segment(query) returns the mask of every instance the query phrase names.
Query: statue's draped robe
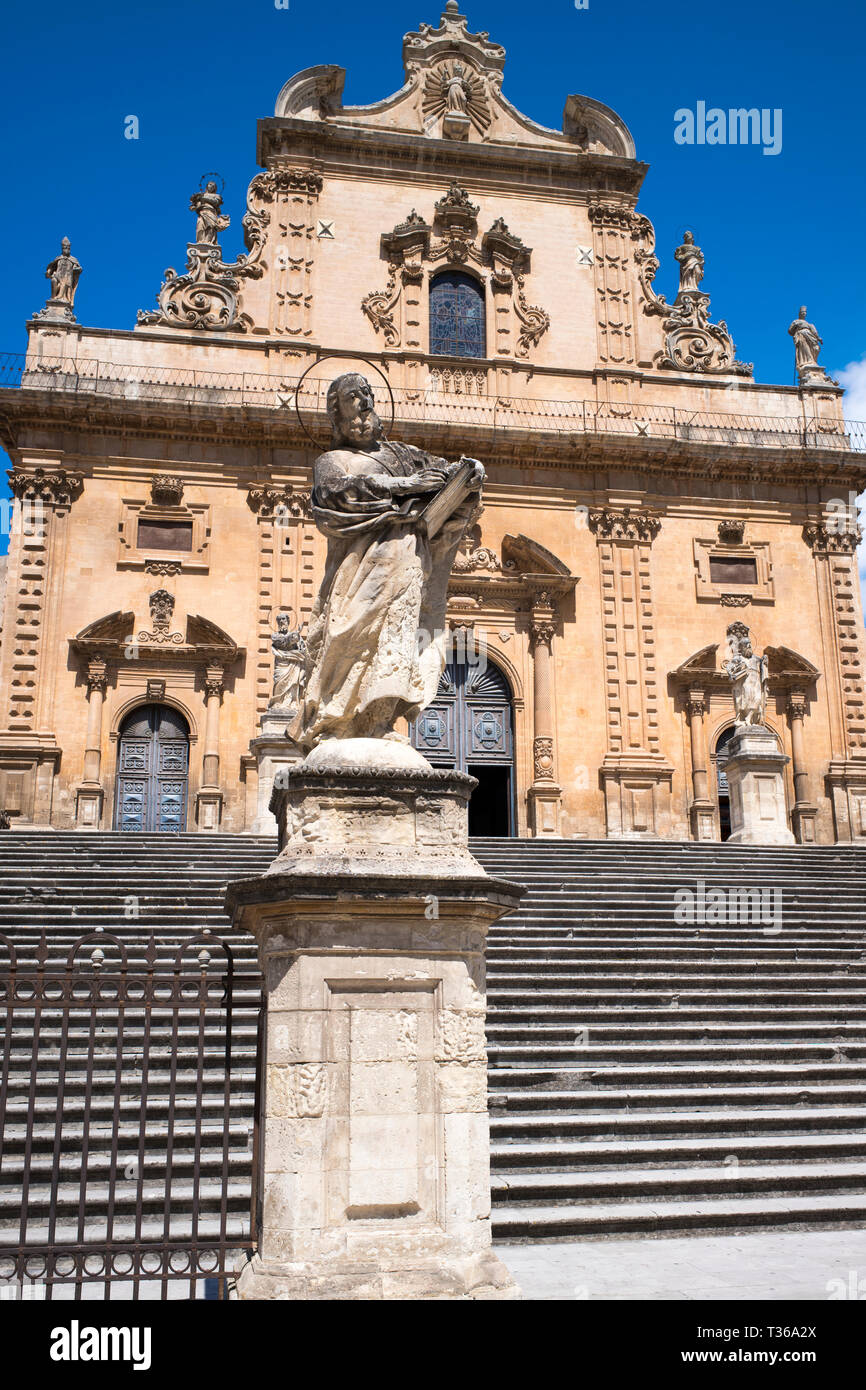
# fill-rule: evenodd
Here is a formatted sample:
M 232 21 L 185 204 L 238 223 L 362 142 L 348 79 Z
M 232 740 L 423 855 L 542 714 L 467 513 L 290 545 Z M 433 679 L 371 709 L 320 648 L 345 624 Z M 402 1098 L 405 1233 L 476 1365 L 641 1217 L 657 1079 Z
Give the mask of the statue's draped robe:
M 765 702 L 766 664 L 765 657 L 753 656 L 749 658 L 738 657 L 736 662 L 731 664 L 730 674 L 733 684 L 733 698 L 737 723 L 754 724 L 762 724 Z
M 445 662 L 445 613 L 448 577 L 474 501 L 465 501 L 431 542 L 419 530 L 415 516 L 432 494 L 415 497 L 383 497 L 375 482 L 376 475 L 407 476 L 429 467 L 445 466 L 444 461 L 406 444 L 392 443 L 374 455 L 342 447 L 321 456 L 316 462 L 312 506 L 317 527 L 329 538 L 325 573 L 308 628 L 306 679 L 303 705 L 289 734 L 305 749 L 325 738 L 381 737 L 391 731 L 400 715 L 411 721 L 434 699 Z

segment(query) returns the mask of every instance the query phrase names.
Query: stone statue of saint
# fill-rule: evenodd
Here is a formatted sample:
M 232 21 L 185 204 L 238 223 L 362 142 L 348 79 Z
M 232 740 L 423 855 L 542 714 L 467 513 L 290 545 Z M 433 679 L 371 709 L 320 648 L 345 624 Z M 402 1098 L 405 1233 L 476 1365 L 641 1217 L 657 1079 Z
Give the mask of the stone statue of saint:
M 448 111 L 465 114 L 467 109 L 467 92 L 463 66 L 459 63 L 455 63 L 452 71 L 445 84 L 445 92 Z
M 274 657 L 273 692 L 268 708 L 271 712 L 296 715 L 299 708 L 303 685 L 306 651 L 306 644 L 300 630 L 291 629 L 289 613 L 281 612 L 276 615 L 277 630 L 270 636 Z
M 195 192 L 190 199 L 190 209 L 197 213 L 196 234 L 196 243 L 203 245 L 218 245 L 218 234 L 230 226 L 230 216 L 221 214 L 222 198 L 214 181 L 208 181 L 204 192 Z
M 728 626 L 727 635 L 731 656 L 722 666 L 732 683 L 736 726 L 751 725 L 763 725 L 768 691 L 767 658 L 753 653 L 748 627 L 739 621 Z
M 64 237 L 61 244 L 61 254 L 52 261 L 46 269 L 45 275 L 51 282 L 52 300 L 65 304 L 72 308 L 77 285 L 82 268 L 77 259 L 71 255 L 71 244 L 68 238 Z
M 694 236 L 689 230 L 684 233 L 683 243 L 674 253 L 680 267 L 680 274 L 679 295 L 699 291 L 699 284 L 703 277 L 704 265 L 704 257 L 700 248 L 694 244 Z
M 818 354 L 823 342 L 816 329 L 806 318 L 807 310 L 806 305 L 799 308 L 799 316 L 790 326 L 788 332 L 794 338 L 796 366 L 801 375 L 816 367 Z
M 357 373 L 338 376 L 329 387 L 326 406 L 333 430 L 332 447 L 315 461 L 312 500 L 313 518 L 328 542 L 325 572 L 307 633 L 306 685 L 300 713 L 288 733 L 308 751 L 327 739 L 407 739 L 393 729 L 400 716 L 411 721 L 434 699 L 445 662 L 445 612 L 448 577 L 467 524 L 477 508 L 485 471 L 473 459 L 451 464 L 414 446 L 386 441 L 369 382 Z M 469 464 L 467 490 L 432 536 L 420 513 L 461 466 Z

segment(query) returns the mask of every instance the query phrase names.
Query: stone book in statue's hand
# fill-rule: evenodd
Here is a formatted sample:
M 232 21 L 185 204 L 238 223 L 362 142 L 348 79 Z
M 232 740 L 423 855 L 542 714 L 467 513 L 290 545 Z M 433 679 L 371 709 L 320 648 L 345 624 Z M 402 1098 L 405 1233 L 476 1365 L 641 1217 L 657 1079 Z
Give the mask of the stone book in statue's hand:
M 440 532 L 443 526 L 457 508 L 473 490 L 477 490 L 475 461 L 470 459 L 461 459 L 456 469 L 419 515 L 424 523 L 428 537 L 432 539 Z

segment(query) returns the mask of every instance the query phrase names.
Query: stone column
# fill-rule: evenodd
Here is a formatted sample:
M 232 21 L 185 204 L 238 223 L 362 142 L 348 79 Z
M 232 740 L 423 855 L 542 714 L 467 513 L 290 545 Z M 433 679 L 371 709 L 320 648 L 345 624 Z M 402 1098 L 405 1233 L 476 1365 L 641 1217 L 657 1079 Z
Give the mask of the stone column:
M 552 649 L 555 627 L 555 611 L 543 593 L 540 600 L 533 608 L 530 635 L 533 660 L 533 783 L 530 789 L 531 823 L 535 837 L 553 837 L 559 834 L 559 814 L 561 803 L 561 790 L 555 777 L 554 727 L 552 689 Z
M 704 690 L 693 687 L 688 690 L 686 705 L 689 723 L 691 751 L 693 798 L 690 810 L 692 832 L 695 840 L 712 841 L 719 839 L 716 821 L 716 805 L 709 795 L 708 760 L 705 721 L 707 706 Z
M 101 760 L 102 718 L 108 675 L 107 662 L 97 658 L 89 661 L 86 678 L 88 693 L 88 717 L 84 759 L 84 781 L 76 788 L 76 827 L 84 829 L 99 829 L 104 798 L 104 790 L 101 783 Z
M 224 668 L 218 664 L 205 669 L 204 684 L 206 719 L 202 771 L 202 784 L 198 792 L 196 802 L 196 818 L 199 830 L 212 831 L 219 828 L 223 798 L 220 786 L 219 728 L 220 710 L 224 686 Z
M 300 765 L 283 771 L 271 805 L 281 827 L 281 852 L 263 877 L 230 883 L 226 901 L 235 925 L 254 935 L 265 980 L 267 1018 L 261 1219 L 256 1254 L 239 1269 L 237 1292 L 241 1299 L 479 1299 L 516 1297 L 518 1290 L 490 1246 L 489 1141 L 486 1092 L 484 945 L 488 925 L 517 904 L 522 889 L 488 877 L 467 850 L 468 800 L 475 779 L 449 771 L 434 771 L 414 749 L 391 743 L 388 766 L 373 770 L 351 748 L 374 740 L 349 740 L 346 761 L 325 742 Z
M 788 697 L 787 712 L 791 733 L 792 769 L 795 793 L 795 804 L 792 810 L 792 820 L 796 837 L 799 843 L 814 843 L 817 806 L 809 797 L 809 782 L 804 745 L 804 721 L 806 713 L 806 698 L 804 690 L 791 690 Z

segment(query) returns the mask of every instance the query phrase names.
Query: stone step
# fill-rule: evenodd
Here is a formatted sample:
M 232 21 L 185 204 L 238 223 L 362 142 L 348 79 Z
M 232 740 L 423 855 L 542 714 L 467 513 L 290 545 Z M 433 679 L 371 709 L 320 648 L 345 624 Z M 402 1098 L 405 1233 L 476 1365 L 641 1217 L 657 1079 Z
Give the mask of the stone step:
M 866 1196 L 813 1196 L 719 1198 L 715 1200 L 630 1202 L 611 1204 L 588 1204 L 573 1207 L 558 1205 L 524 1207 L 495 1204 L 492 1219 L 495 1240 L 577 1238 L 588 1235 L 641 1234 L 656 1236 L 664 1233 L 753 1229 L 783 1229 L 827 1227 L 861 1228 L 866 1222 Z
M 648 1111 L 644 1113 L 592 1114 L 543 1114 L 503 1115 L 495 1111 L 490 1118 L 491 1140 L 498 1142 L 523 1140 L 537 1136 L 545 1139 L 578 1137 L 623 1138 L 632 1135 L 639 1138 L 652 1134 L 662 1137 L 713 1135 L 755 1135 L 781 1132 L 790 1136 L 813 1133 L 840 1133 L 862 1124 L 864 1111 L 858 1106 L 828 1105 L 824 1107 L 799 1105 L 795 1107 L 762 1110 L 758 1107 L 729 1108 L 721 1113 L 698 1109 Z
M 492 1202 L 516 1206 L 574 1203 L 587 1204 L 593 1201 L 619 1202 L 626 1198 L 641 1201 L 679 1197 L 731 1195 L 738 1196 L 761 1193 L 774 1197 L 805 1196 L 811 1193 L 854 1193 L 866 1199 L 866 1163 L 862 1162 L 763 1164 L 743 1165 L 736 1161 L 727 1165 L 684 1168 L 653 1168 L 625 1173 L 618 1169 L 547 1173 L 524 1170 L 492 1177 Z
M 738 1135 L 735 1141 L 728 1135 L 627 1138 L 592 1137 L 582 1140 L 539 1135 L 533 1142 L 501 1142 L 493 1135 L 491 1147 L 491 1156 L 495 1174 L 517 1168 L 555 1171 L 564 1169 L 613 1168 L 632 1169 L 636 1167 L 709 1164 L 722 1165 L 733 1157 L 739 1162 L 826 1161 L 866 1159 L 866 1132 L 851 1134 L 811 1134 Z

